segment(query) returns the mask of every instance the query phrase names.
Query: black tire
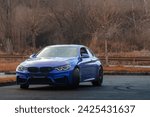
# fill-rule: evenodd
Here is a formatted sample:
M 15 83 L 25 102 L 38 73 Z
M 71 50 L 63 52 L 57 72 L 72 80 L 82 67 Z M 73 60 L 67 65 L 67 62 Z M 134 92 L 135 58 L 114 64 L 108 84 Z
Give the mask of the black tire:
M 80 77 L 80 73 L 79 68 L 75 68 L 72 75 L 72 82 L 71 87 L 74 88 L 78 88 L 79 87 Z
M 97 80 L 92 81 L 93 86 L 102 86 L 103 80 L 103 70 L 102 65 L 99 70 L 99 73 L 96 79 Z
M 29 84 L 21 84 L 20 87 L 22 89 L 28 89 L 29 88 Z

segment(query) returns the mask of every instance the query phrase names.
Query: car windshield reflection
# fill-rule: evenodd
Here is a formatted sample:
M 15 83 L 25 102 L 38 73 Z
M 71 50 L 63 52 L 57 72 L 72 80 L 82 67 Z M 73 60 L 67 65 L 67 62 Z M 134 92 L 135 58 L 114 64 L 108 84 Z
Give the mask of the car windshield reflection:
M 46 57 L 44 58 L 51 57 L 77 57 L 78 53 L 77 55 L 77 48 L 75 47 L 47 47 L 41 51 L 37 56 L 38 57 Z

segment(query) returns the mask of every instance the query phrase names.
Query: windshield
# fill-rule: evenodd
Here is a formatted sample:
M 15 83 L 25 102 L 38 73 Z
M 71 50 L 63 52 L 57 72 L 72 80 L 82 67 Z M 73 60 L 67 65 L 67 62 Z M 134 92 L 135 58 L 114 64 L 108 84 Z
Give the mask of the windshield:
M 44 48 L 41 52 L 37 54 L 37 57 L 77 57 L 78 53 L 77 55 L 78 51 L 77 53 L 77 48 L 75 47 L 65 46 L 61 46 L 63 47 L 48 47 Z

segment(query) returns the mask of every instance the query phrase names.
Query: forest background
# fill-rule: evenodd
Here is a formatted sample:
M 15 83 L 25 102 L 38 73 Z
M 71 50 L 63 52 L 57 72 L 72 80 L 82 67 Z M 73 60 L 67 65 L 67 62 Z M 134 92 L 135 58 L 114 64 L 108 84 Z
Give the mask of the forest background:
M 0 0 L 0 54 L 29 54 L 42 48 L 48 45 L 59 44 L 81 44 L 86 45 L 91 48 L 97 54 L 104 53 L 106 50 L 106 41 L 107 43 L 107 48 L 109 53 L 136 53 L 142 56 L 149 56 L 150 50 L 150 0 Z

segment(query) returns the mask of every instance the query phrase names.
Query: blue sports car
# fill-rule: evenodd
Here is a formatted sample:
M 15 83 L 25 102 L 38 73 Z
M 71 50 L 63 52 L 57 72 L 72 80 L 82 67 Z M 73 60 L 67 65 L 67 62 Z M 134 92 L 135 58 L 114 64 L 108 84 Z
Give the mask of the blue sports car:
M 69 86 L 73 88 L 77 88 L 78 87 L 80 82 L 90 82 L 95 86 L 101 86 L 101 85 L 103 81 L 103 68 L 101 63 L 99 59 L 95 56 L 91 50 L 86 47 L 82 45 L 51 45 L 53 46 L 48 46 L 41 50 L 39 53 L 31 55 L 30 58 L 21 63 L 16 69 L 16 74 L 17 84 L 19 84 L 21 89 L 28 89 L 30 84 L 43 84 L 58 85 Z

